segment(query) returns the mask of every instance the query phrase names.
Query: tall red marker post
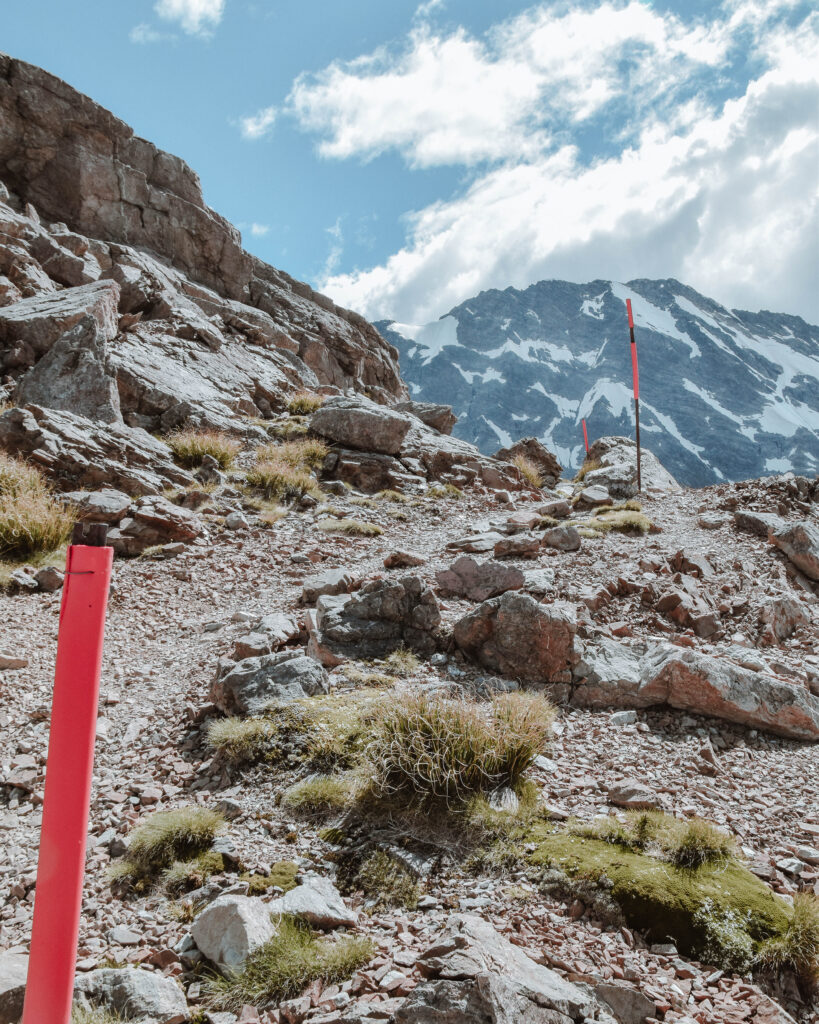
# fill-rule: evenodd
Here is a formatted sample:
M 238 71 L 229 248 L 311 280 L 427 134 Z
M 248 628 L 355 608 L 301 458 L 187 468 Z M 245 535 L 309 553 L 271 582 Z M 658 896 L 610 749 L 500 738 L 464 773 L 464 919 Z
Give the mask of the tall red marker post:
M 633 384 L 635 408 L 637 459 L 637 480 L 638 492 L 641 492 L 641 455 L 639 409 L 639 384 L 638 361 L 634 330 L 634 323 L 631 300 L 627 299 L 626 304 L 630 334 L 630 343 L 633 374 Z
M 86 849 L 104 627 L 113 555 L 113 548 L 105 546 L 107 527 L 97 524 L 78 524 L 69 548 L 60 616 L 58 643 L 30 956 L 22 1024 L 70 1024 Z
M 588 455 L 589 448 L 587 431 L 586 422 L 583 418 L 582 423 L 583 430 L 585 450 Z

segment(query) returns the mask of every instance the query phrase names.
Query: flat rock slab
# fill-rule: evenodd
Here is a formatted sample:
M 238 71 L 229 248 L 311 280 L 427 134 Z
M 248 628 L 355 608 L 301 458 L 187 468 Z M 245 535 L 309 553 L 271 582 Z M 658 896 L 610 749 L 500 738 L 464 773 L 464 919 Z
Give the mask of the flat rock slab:
M 85 996 L 86 1005 L 99 1006 L 119 1015 L 125 1020 L 151 1018 L 163 1021 L 180 1014 L 187 1015 L 187 1001 L 182 990 L 174 980 L 156 973 L 136 968 L 109 969 L 105 968 L 77 976 L 75 982 L 75 998 Z
M 503 535 L 494 531 L 490 531 L 459 538 L 446 544 L 448 550 L 456 550 L 473 553 L 481 553 L 493 551 L 496 543 L 504 539 Z
M 443 594 L 466 598 L 473 601 L 480 602 L 508 591 L 521 589 L 525 583 L 524 573 L 519 569 L 491 559 L 481 563 L 467 554 L 457 559 L 449 569 L 436 572 L 436 578 L 439 588 Z
M 314 604 L 319 597 L 326 594 L 334 595 L 349 592 L 353 585 L 355 578 L 349 570 L 338 568 L 340 569 L 329 569 L 310 577 L 304 581 L 301 601 L 305 604 Z
M 350 927 L 356 924 L 358 917 L 357 913 L 346 906 L 338 890 L 329 879 L 316 875 L 307 875 L 305 881 L 269 904 L 269 910 L 273 913 L 302 916 L 314 926 L 323 929 L 333 929 L 339 927 Z

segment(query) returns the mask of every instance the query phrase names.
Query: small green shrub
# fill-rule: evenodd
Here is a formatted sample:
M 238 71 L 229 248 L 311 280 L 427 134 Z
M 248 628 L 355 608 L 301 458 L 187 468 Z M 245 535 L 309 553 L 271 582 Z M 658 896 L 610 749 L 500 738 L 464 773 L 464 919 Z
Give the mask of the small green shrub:
M 263 759 L 270 749 L 271 741 L 276 733 L 275 725 L 267 719 L 251 717 L 244 719 L 231 717 L 223 719 L 216 719 L 209 724 L 207 732 L 207 742 L 233 764 L 252 763 Z
M 224 819 L 216 812 L 202 807 L 193 806 L 152 813 L 141 821 L 132 832 L 129 848 L 116 874 L 120 876 L 129 876 L 136 880 L 155 877 L 177 861 L 187 861 L 208 850 L 224 824 Z
M 372 959 L 376 950 L 370 939 L 346 936 L 332 939 L 317 939 L 306 925 L 288 916 L 282 916 L 275 937 L 249 954 L 239 970 L 211 983 L 211 1003 L 226 1010 L 239 1012 L 244 1005 L 265 1006 L 298 996 L 311 982 L 320 980 L 324 985 L 343 982 Z
M 519 471 L 524 479 L 534 488 L 539 489 L 542 484 L 542 480 L 540 471 L 534 462 L 523 454 L 518 454 L 512 459 L 512 463 Z
M 756 959 L 757 965 L 778 974 L 787 969 L 794 971 L 806 994 L 815 991 L 819 982 L 819 898 L 811 893 L 799 893 L 794 896 L 792 916 L 785 934 L 770 939 L 762 945 Z
M 697 868 L 705 864 L 720 864 L 735 856 L 736 846 L 733 838 L 710 823 L 701 819 L 695 818 L 690 820 L 680 834 L 672 839 L 666 846 L 666 852 L 670 861 L 679 867 L 690 868 Z
M 282 801 L 287 807 L 310 814 L 323 814 L 342 810 L 352 802 L 361 787 L 359 779 L 351 773 L 341 775 L 316 775 L 295 784 L 285 791 Z
M 323 519 L 318 521 L 316 525 L 318 529 L 325 533 L 332 534 L 340 533 L 350 536 L 372 537 L 380 535 L 384 532 L 381 527 L 376 524 L 352 518 L 344 518 L 342 519 Z
M 292 415 L 310 415 L 319 409 L 325 401 L 325 397 L 315 393 L 304 390 L 295 393 L 287 404 L 287 411 Z
M 464 496 L 464 492 L 454 484 L 448 483 L 443 485 L 438 484 L 434 484 L 427 489 L 426 496 L 436 499 L 443 499 L 448 498 L 458 500 Z
M 167 435 L 164 439 L 171 449 L 177 461 L 183 466 L 194 467 L 201 464 L 205 455 L 212 456 L 223 470 L 230 467 L 242 446 L 237 439 L 216 430 L 198 430 L 190 428 L 180 428 Z
M 39 470 L 25 462 L 0 452 L 0 557 L 18 560 L 29 558 L 35 554 L 52 552 L 66 542 L 70 534 L 75 517 L 53 493 Z
M 211 875 L 224 871 L 224 864 L 222 855 L 214 851 L 207 851 L 194 858 L 184 861 L 176 861 L 162 873 L 162 883 L 168 895 L 175 897 L 203 885 Z
M 520 784 L 525 771 L 544 748 L 550 736 L 555 710 L 546 699 L 536 694 L 510 693 L 496 698 L 487 712 L 476 705 L 425 694 L 404 694 L 382 714 L 374 739 L 368 749 L 375 785 L 382 793 L 409 792 L 419 795 L 461 800 L 477 792 L 489 792 L 505 785 L 514 787 Z
M 355 883 L 362 891 L 367 899 L 374 900 L 374 909 L 401 907 L 412 910 L 416 908 L 420 894 L 419 885 L 413 876 L 403 865 L 383 851 L 377 850 L 366 859 L 359 869 L 355 877 Z

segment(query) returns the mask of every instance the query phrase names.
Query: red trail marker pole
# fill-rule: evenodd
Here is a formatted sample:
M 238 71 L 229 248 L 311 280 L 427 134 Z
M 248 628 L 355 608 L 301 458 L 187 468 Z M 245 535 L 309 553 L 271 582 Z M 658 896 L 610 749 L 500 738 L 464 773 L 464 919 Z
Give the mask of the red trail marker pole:
M 588 455 L 589 447 L 587 431 L 586 422 L 584 418 L 582 421 L 585 449 L 586 452 Z
M 641 456 L 639 410 L 639 379 L 637 351 L 634 332 L 634 323 L 631 300 L 627 298 L 626 303 L 630 335 L 630 343 L 633 373 L 633 384 L 635 408 L 637 458 L 637 480 L 638 492 L 641 492 Z
M 98 524 L 78 524 L 67 554 L 66 574 L 62 597 L 32 935 L 22 1024 L 66 1024 L 70 1023 L 82 894 L 105 617 L 114 549 L 104 546 L 107 528 Z

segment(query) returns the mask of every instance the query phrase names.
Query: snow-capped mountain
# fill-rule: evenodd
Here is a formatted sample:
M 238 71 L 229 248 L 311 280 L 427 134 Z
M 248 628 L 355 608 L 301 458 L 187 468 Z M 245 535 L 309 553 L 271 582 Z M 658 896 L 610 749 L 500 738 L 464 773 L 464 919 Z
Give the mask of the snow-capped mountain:
M 490 453 L 523 436 L 536 436 L 556 454 L 565 469 L 577 468 L 584 454 L 581 419 L 587 420 L 590 444 L 596 436 L 633 433 L 632 374 L 625 300 L 632 299 L 639 359 L 642 441 L 682 483 L 694 486 L 791 470 L 813 476 L 819 468 L 819 328 L 788 314 L 729 310 L 676 280 L 637 280 L 624 284 L 600 280 L 581 285 L 552 279 L 524 289 L 488 290 L 459 305 L 436 322 L 418 326 L 383 320 L 375 325 L 400 351 L 402 372 L 414 399 L 451 404 L 459 419 L 453 433 Z

